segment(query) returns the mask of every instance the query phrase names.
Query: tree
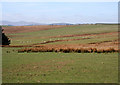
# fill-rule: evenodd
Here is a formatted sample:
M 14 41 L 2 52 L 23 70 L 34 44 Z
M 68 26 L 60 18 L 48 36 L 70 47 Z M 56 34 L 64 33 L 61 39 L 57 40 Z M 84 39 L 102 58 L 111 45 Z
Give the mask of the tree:
M 2 37 L 2 42 L 0 42 L 2 45 L 9 45 L 10 44 L 10 40 L 9 39 L 5 34 L 4 32 L 3 34 L 3 30 L 1 26 L 0 27 L 0 32 L 1 30 L 0 35 L 2 35 L 1 39 Z

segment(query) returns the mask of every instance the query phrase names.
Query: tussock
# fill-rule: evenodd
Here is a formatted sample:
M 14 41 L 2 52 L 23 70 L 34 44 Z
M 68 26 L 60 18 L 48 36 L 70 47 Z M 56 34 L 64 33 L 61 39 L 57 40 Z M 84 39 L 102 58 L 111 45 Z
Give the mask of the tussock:
M 75 53 L 105 53 L 118 52 L 118 50 L 113 48 L 100 48 L 102 49 L 96 48 L 45 48 L 47 47 L 40 48 L 36 47 L 34 48 L 27 48 L 18 50 L 19 54 L 21 52 L 57 52 L 70 53 L 74 52 Z

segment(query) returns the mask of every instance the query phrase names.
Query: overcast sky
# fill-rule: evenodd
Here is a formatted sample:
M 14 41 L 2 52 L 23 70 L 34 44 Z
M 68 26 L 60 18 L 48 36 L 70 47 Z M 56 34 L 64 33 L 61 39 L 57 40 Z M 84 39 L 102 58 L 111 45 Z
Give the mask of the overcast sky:
M 2 2 L 2 20 L 11 21 L 15 22 L 18 21 L 36 22 L 39 23 L 65 23 L 63 22 L 70 23 L 88 23 L 105 22 L 111 23 L 113 22 L 117 22 L 118 20 L 118 3 L 116 2 Z

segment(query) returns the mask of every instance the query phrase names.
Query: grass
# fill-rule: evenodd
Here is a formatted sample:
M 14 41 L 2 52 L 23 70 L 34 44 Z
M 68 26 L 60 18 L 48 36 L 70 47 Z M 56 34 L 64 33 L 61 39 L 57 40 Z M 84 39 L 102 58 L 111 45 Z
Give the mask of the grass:
M 103 41 L 108 41 L 117 40 L 119 38 L 115 37 L 108 37 L 106 38 L 95 38 L 82 40 L 79 40 L 67 41 L 58 42 L 50 43 L 47 44 L 82 44 L 93 43 L 97 43 Z
M 70 27 L 62 27 L 58 29 L 56 28 L 57 29 L 43 30 L 34 32 L 22 33 L 15 33 L 11 35 L 25 35 L 29 36 L 27 35 L 32 36 L 30 35 L 35 36 L 37 36 L 32 34 L 38 34 L 40 36 L 50 36 L 48 35 L 52 36 L 70 34 L 79 34 L 92 33 L 96 33 L 107 32 L 118 31 L 118 29 L 117 25 L 80 25 L 78 26 L 77 24 L 76 26 L 72 27 L 74 26 Z
M 118 53 L 106 53 L 108 54 L 100 53 L 101 54 L 93 53 L 53 53 L 18 53 L 14 50 L 20 49 L 18 48 L 5 48 L 4 46 L 3 51 L 3 74 L 2 79 L 3 77 L 3 83 L 45 83 L 75 83 L 73 82 L 80 83 L 85 83 L 83 82 L 90 83 L 117 83 L 118 79 Z M 8 51 L 10 51 L 10 53 L 5 53 Z
M 44 30 L 33 32 L 21 33 L 7 34 L 10 35 L 15 35 L 14 37 L 10 37 L 11 41 L 11 45 L 21 45 L 32 44 L 39 43 L 50 40 L 50 38 L 45 38 L 45 39 L 41 37 L 59 36 L 68 35 L 81 34 L 85 34 L 98 33 L 113 32 L 117 32 L 118 30 L 118 29 L 117 25 L 79 25 L 81 26 L 63 27 L 57 29 L 56 27 L 56 29 Z M 56 40 L 59 38 L 52 38 L 52 40 Z M 60 38 L 58 39 L 62 39 L 64 38 Z M 66 38 L 68 37 L 63 37 Z M 72 37 L 75 38 L 77 37 Z M 23 36 L 20 36 L 21 35 Z M 22 42 L 24 43 L 21 43 Z
M 45 38 L 33 37 L 27 38 L 27 37 L 22 39 L 20 38 L 21 39 L 17 38 L 17 40 L 15 39 L 16 40 L 12 39 L 11 43 L 12 42 L 11 46 L 12 44 L 15 45 L 13 44 L 18 45 L 23 45 L 21 44 L 25 45 L 39 43 L 41 43 L 45 41 L 52 41 L 59 40 L 74 39 L 78 39 L 89 38 L 91 39 L 84 40 L 70 41 L 64 41 L 60 42 L 50 43 L 51 44 L 67 44 L 65 43 L 74 44 L 76 43 L 81 44 L 94 42 L 98 42 L 104 40 L 102 41 L 113 40 L 118 39 L 118 35 L 116 34 L 114 34 L 110 35 L 104 35 L 90 36 L 85 36 L 87 37 L 81 36 L 69 37 L 55 38 L 47 38 L 43 39 Z
M 3 72 L 2 79 L 3 83 L 117 83 L 118 81 L 118 53 L 56 53 L 54 52 L 50 53 L 46 52 L 32 53 L 18 53 L 17 50 L 22 48 L 4 47 L 3 46 L 2 61 L 2 67 Z M 60 42 L 50 43 L 48 44 L 81 44 L 106 41 L 113 40 L 119 39 L 118 38 L 117 34 L 109 35 L 104 35 L 90 36 L 86 37 L 86 36 L 79 37 L 77 36 L 73 37 L 53 38 L 48 38 L 51 36 L 58 36 L 80 34 L 102 33 L 117 32 L 118 30 L 118 26 L 116 25 L 78 25 L 80 26 L 64 27 L 54 29 L 37 31 L 36 32 L 16 33 L 12 34 L 12 33 L 6 35 L 12 36 L 11 35 L 14 37 L 10 37 L 11 41 L 11 45 L 25 45 L 39 43 L 46 41 L 52 40 L 56 40 L 61 39 L 59 40 L 72 39 L 82 39 L 85 37 L 91 39 L 68 41 L 64 41 Z

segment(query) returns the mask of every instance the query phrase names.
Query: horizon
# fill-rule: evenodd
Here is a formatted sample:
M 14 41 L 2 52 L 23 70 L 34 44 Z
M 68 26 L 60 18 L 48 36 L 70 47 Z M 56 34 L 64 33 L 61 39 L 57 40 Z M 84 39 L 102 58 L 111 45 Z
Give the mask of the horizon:
M 54 24 L 59 24 L 60 25 L 60 24 L 70 24 L 70 25 L 78 25 L 78 24 L 81 24 L 82 25 L 82 24 L 119 24 L 118 22 L 96 22 L 96 23 L 88 23 L 86 22 L 87 23 L 83 22 L 83 23 L 67 23 L 67 22 L 59 22 L 59 23 L 38 23 L 38 22 L 17 21 L 17 22 L 14 22 L 14 21 L 0 21 L 0 25 L 11 25 L 11 26 L 15 26 L 15 25 L 12 25 L 13 23 L 19 23 L 19 24 L 22 24 L 20 23 L 21 22 L 23 23 L 24 22 L 24 24 L 26 24 L 27 23 L 28 25 L 52 25 L 52 24 L 54 25 Z M 12 24 L 6 24 L 6 22 L 8 22 L 8 23 L 12 23 Z M 20 25 L 20 26 L 27 26 L 27 25 Z M 17 26 L 17 25 L 16 25 Z M 18 25 L 19 26 L 19 25 Z
M 33 2 L 3 2 L 2 5 L 2 21 L 18 22 L 22 21 L 27 22 L 42 23 L 46 24 L 57 23 L 69 23 L 73 24 L 90 23 L 118 23 L 118 4 L 117 2 L 37 2 L 39 3 Z

